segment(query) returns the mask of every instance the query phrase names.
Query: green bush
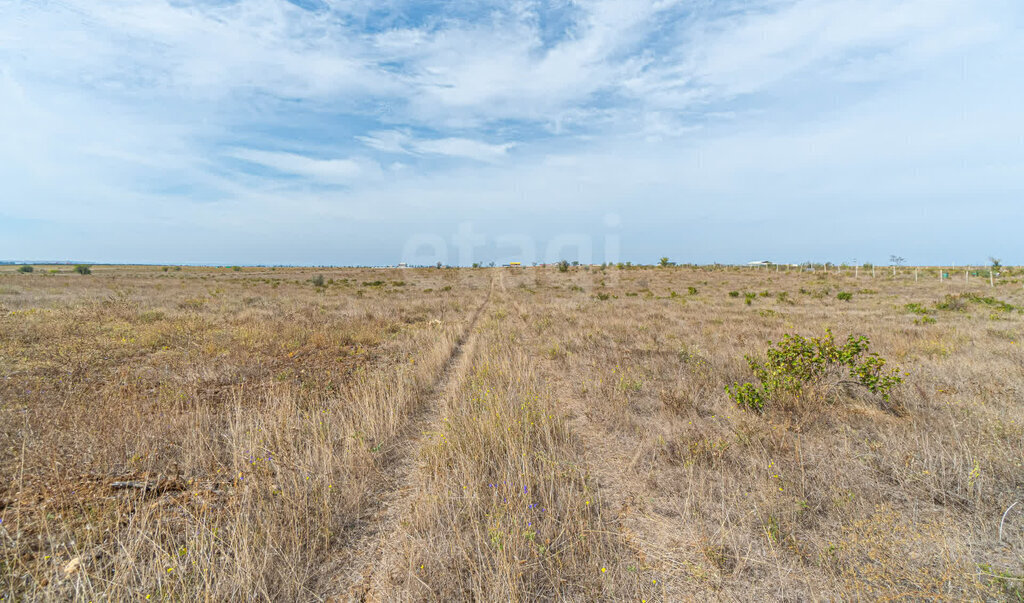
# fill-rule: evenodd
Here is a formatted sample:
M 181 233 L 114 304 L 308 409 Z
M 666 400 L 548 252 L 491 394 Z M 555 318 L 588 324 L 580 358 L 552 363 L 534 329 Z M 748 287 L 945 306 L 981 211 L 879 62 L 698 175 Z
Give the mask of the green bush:
M 869 341 L 867 337 L 850 335 L 842 347 L 836 344 L 831 330 L 827 330 L 825 337 L 808 339 L 798 335 L 785 335 L 781 341 L 769 347 L 764 362 L 747 355 L 746 359 L 758 383 L 736 383 L 725 388 L 733 401 L 742 408 L 762 413 L 769 402 L 784 394 L 799 396 L 807 385 L 826 383 L 861 385 L 889 403 L 892 389 L 903 381 L 897 369 L 886 370 L 887 361 L 874 353 L 868 353 Z M 843 380 L 844 372 L 850 380 Z
M 965 293 L 957 295 L 946 295 L 943 301 L 936 303 L 936 308 L 940 310 L 955 311 L 966 311 L 968 303 L 972 303 L 987 306 L 1003 312 L 1011 312 L 1022 309 L 998 299 L 991 297 L 983 297 L 973 293 Z
M 749 293 L 744 293 L 745 300 L 745 304 L 747 305 L 751 305 L 753 300 L 756 299 L 757 295 L 756 293 L 751 293 L 747 292 Z
M 963 297 L 959 295 L 951 295 L 947 294 L 944 299 L 944 300 L 935 304 L 936 308 L 940 310 L 953 311 L 966 311 L 967 305 Z
M 91 274 L 91 266 L 87 265 L 77 265 L 72 269 L 77 273 L 83 275 L 87 275 Z
M 698 289 L 692 286 L 688 286 L 688 291 L 689 295 L 693 296 L 698 294 Z
M 31 273 L 34 271 L 34 267 L 29 265 L 22 265 L 16 270 L 20 273 Z
M 930 311 L 918 303 L 909 303 L 904 306 L 904 309 L 912 313 L 923 315 L 929 315 Z
M 841 301 L 851 301 L 853 296 L 852 293 L 846 292 L 844 291 L 837 294 L 837 299 Z
M 557 263 L 557 265 L 559 272 L 568 272 L 570 266 L 569 262 L 565 260 L 562 260 Z
M 325 279 L 323 275 L 319 274 L 314 276 L 311 280 L 312 284 L 316 287 L 325 287 Z
M 731 291 L 727 294 L 731 297 L 734 298 L 738 298 L 740 294 L 738 291 Z
M 1018 309 L 1016 306 L 992 297 L 982 297 L 972 293 L 965 293 L 963 297 L 972 303 L 986 305 L 1004 312 L 1011 312 Z

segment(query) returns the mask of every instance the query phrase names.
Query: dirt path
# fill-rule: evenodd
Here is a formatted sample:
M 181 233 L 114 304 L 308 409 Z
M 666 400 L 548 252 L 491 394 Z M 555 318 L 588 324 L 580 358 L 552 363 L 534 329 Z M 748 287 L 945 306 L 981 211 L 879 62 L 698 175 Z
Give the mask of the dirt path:
M 456 343 L 445 365 L 424 401 L 396 438 L 397 445 L 393 446 L 379 467 L 384 480 L 371 497 L 372 504 L 363 523 L 352 530 L 344 545 L 348 557 L 336 572 L 336 585 L 327 599 L 334 601 L 378 601 L 382 599 L 375 594 L 378 589 L 378 576 L 387 544 L 395 532 L 403 509 L 408 506 L 407 501 L 416 467 L 416 452 L 422 444 L 426 434 L 434 430 L 439 419 L 439 410 L 445 397 L 457 389 L 471 362 L 476 339 L 475 328 L 480 316 L 492 299 L 496 279 L 492 278 L 486 298 L 475 311 L 464 333 Z

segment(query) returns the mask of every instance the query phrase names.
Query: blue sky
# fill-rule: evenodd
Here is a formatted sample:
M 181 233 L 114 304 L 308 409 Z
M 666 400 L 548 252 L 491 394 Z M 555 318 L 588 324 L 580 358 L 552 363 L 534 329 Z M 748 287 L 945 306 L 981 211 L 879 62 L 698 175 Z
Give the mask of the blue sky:
M 1024 264 L 1024 5 L 1018 0 L 589 1 L 217 0 L 0 0 L 0 259 L 77 259 L 101 262 L 364 264 L 574 259 L 652 262 L 664 254 L 680 262 L 817 261 L 885 263 L 893 253 L 919 264 L 983 263 L 989 255 Z

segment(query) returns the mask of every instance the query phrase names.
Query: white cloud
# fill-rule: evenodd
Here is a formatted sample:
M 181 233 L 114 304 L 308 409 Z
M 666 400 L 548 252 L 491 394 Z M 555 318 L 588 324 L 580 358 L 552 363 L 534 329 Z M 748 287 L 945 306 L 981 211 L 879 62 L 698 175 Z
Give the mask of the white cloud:
M 365 136 L 355 137 L 360 141 L 374 149 L 389 153 L 440 155 L 470 159 L 486 162 L 496 161 L 506 156 L 508 151 L 515 146 L 515 143 L 492 144 L 477 140 L 455 137 L 436 139 L 416 138 L 406 131 L 390 130 L 392 131 L 374 131 Z
M 364 159 L 317 159 L 298 154 L 281 152 L 272 152 L 250 149 L 238 149 L 231 152 L 230 156 L 267 167 L 276 171 L 305 177 L 325 183 L 342 184 L 350 184 L 360 179 L 377 178 L 382 173 L 378 163 Z
M 495 161 L 505 156 L 508 150 L 515 145 L 508 143 L 495 145 L 463 138 L 445 138 L 433 140 L 421 140 L 413 142 L 413 148 L 419 152 L 436 154 L 473 159 L 481 161 Z

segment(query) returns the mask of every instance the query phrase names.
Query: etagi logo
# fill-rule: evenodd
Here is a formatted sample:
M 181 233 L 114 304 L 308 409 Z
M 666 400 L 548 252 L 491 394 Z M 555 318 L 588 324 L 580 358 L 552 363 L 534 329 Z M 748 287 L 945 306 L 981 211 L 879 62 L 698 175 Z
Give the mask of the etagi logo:
M 403 262 L 410 266 L 452 265 L 469 266 L 478 263 L 482 265 L 493 259 L 480 252 L 485 249 L 501 249 L 501 255 L 527 265 L 537 263 L 554 263 L 562 260 L 577 261 L 581 264 L 591 264 L 597 261 L 608 263 L 618 263 L 621 257 L 620 217 L 616 214 L 607 214 L 603 221 L 606 232 L 597 236 L 575 232 L 556 234 L 543 244 L 531 235 L 516 233 L 503 233 L 490 238 L 485 234 L 477 232 L 471 222 L 463 222 L 458 225 L 454 234 L 448 239 L 438 234 L 422 233 L 414 235 L 405 242 L 401 257 Z

